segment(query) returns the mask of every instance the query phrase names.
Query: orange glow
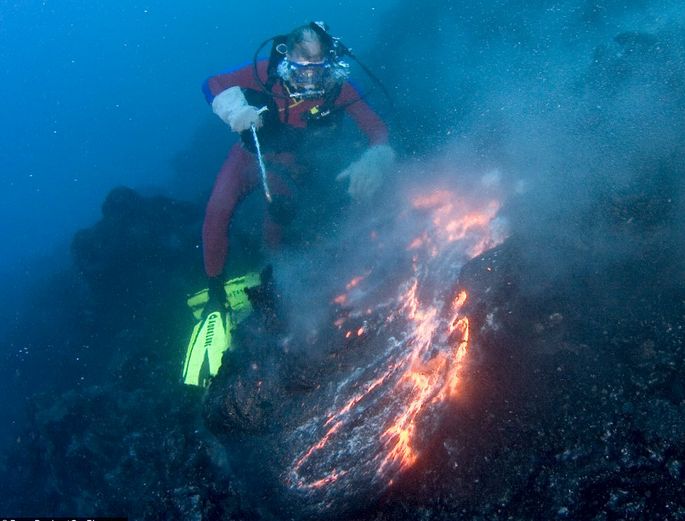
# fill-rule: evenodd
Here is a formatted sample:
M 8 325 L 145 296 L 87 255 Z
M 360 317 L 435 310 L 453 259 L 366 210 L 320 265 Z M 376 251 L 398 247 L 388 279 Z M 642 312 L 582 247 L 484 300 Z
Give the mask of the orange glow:
M 411 242 L 407 248 L 408 250 L 412 250 L 420 248 L 424 243 L 425 239 L 424 235 L 416 238 Z
M 340 294 L 333 299 L 333 303 L 341 306 L 348 304 L 349 300 L 349 292 L 355 288 L 364 280 L 368 273 L 354 277 L 345 285 L 346 292 Z
M 407 247 L 407 251 L 426 247 L 430 257 L 437 257 L 443 248 L 453 242 L 466 240 L 473 244 L 467 245 L 467 257 L 472 258 L 501 242 L 502 238 L 497 236 L 490 228 L 491 223 L 499 211 L 501 206 L 500 202 L 496 200 L 490 200 L 484 203 L 467 200 L 448 190 L 440 190 L 427 195 L 415 196 L 411 202 L 413 209 L 430 212 L 432 229 L 413 239 Z
M 406 249 L 411 251 L 411 273 L 389 299 L 370 305 L 368 301 L 357 306 L 359 286 L 372 271 L 353 277 L 345 286 L 345 292 L 335 298 L 334 303 L 348 305 L 345 316 L 334 321 L 335 326 L 341 330 L 346 321 L 369 315 L 368 322 L 346 327 L 345 338 L 366 336 L 382 340 L 386 332 L 386 351 L 381 366 L 360 367 L 359 374 L 340 383 L 335 396 L 345 398 L 315 422 L 318 441 L 294 458 L 288 476 L 289 483 L 301 489 L 319 489 L 338 481 L 344 482 L 347 472 L 339 468 L 320 469 L 323 460 L 327 466 L 329 454 L 316 455 L 326 447 L 338 447 L 347 443 L 346 435 L 353 430 L 359 437 L 360 426 L 374 409 L 383 408 L 381 413 L 375 412 L 373 434 L 382 449 L 369 460 L 379 479 L 390 485 L 395 482 L 398 474 L 414 465 L 421 458 L 420 429 L 426 414 L 459 397 L 469 348 L 470 324 L 463 311 L 468 299 L 467 291 L 448 292 L 454 279 L 436 280 L 434 272 L 455 275 L 455 267 L 503 241 L 492 224 L 501 207 L 500 201 L 471 199 L 447 190 L 439 190 L 410 199 L 412 213 L 404 213 L 426 228 L 410 240 Z M 449 271 L 443 271 L 446 264 L 450 266 Z M 319 474 L 305 478 L 308 473 Z
M 346 294 L 343 294 L 336 296 L 333 301 L 335 304 L 342 305 L 346 303 L 348 298 Z
M 308 485 L 308 489 L 309 488 L 317 489 L 330 484 L 338 480 L 339 477 L 344 476 L 345 472 L 334 471 L 333 473 L 319 480 L 315 481 Z
M 382 434 L 382 439 L 388 449 L 387 454 L 379 466 L 382 472 L 393 466 L 403 470 L 413 465 L 419 456 L 413 446 L 416 421 L 427 404 L 445 400 L 455 396 L 460 372 L 467 349 L 468 337 L 468 319 L 459 317 L 458 313 L 466 301 L 467 296 L 465 291 L 460 291 L 454 298 L 452 308 L 456 315 L 448 324 L 448 335 L 456 331 L 462 334 L 451 357 L 439 352 L 434 356 L 425 361 L 425 356 L 439 332 L 441 324 L 437 317 L 436 307 L 421 308 L 416 296 L 417 285 L 415 280 L 405 294 L 404 309 L 409 319 L 415 324 L 413 338 L 414 349 L 408 358 L 411 363 L 398 382 L 395 391 L 409 393 L 408 401 L 403 412 L 396 419 Z
M 451 202 L 454 198 L 454 193 L 447 190 L 438 190 L 426 195 L 416 196 L 412 201 L 414 208 L 421 209 L 432 208 L 436 206 L 442 206 L 447 204 L 451 204 Z
M 454 300 L 452 304 L 452 307 L 453 311 L 458 312 L 463 306 L 466 300 L 467 296 L 466 292 L 462 290 L 457 295 Z
M 292 469 L 298 488 L 320 488 L 338 479 L 342 472 L 334 469 L 329 475 L 309 483 L 304 482 L 299 476 L 301 469 L 315 453 L 325 447 L 349 420 L 349 413 L 375 390 L 391 379 L 396 380 L 390 393 L 407 397 L 404 408 L 384 429 L 379 438 L 385 450 L 385 456 L 379 461 L 378 472 L 383 474 L 389 471 L 401 471 L 413 466 L 419 457 L 419 451 L 414 447 L 415 441 L 417 420 L 428 405 L 444 401 L 456 396 L 460 374 L 467 351 L 468 341 L 468 318 L 459 316 L 459 312 L 466 301 L 466 292 L 461 291 L 454 297 L 452 307 L 454 315 L 447 321 L 438 318 L 438 309 L 434 306 L 423 307 L 417 297 L 418 283 L 415 278 L 403 294 L 400 312 L 411 322 L 410 337 L 411 349 L 402 357 L 390 364 L 382 374 L 364 387 L 335 412 L 330 415 L 323 424 L 328 429 L 317 443 L 312 446 L 294 462 Z M 426 356 L 434 340 L 441 337 L 449 338 L 454 346 L 448 355 L 441 351 L 431 357 Z M 363 334 L 364 328 L 359 328 L 357 335 Z M 347 331 L 346 338 L 350 337 L 353 332 Z
M 350 282 L 348 282 L 346 286 L 346 290 L 350 290 L 357 286 L 365 277 L 365 275 L 355 276 Z

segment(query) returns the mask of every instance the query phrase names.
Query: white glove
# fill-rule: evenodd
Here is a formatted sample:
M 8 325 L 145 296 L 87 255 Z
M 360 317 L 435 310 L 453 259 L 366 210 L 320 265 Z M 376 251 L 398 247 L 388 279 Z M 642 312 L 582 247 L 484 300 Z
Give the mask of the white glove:
M 393 166 L 395 159 L 395 153 L 391 147 L 387 145 L 375 145 L 366 150 L 362 155 L 360 159 L 352 163 L 342 172 L 336 177 L 336 181 L 341 181 L 345 179 L 349 179 L 348 193 L 354 199 L 358 201 L 368 201 L 381 186 L 385 175 Z
M 262 120 L 261 113 L 268 109 L 265 107 L 259 108 L 249 105 L 240 87 L 234 86 L 222 92 L 213 99 L 212 106 L 213 110 L 224 122 L 230 126 L 233 131 L 240 132 L 250 129 L 253 124 L 259 129 L 262 125 Z

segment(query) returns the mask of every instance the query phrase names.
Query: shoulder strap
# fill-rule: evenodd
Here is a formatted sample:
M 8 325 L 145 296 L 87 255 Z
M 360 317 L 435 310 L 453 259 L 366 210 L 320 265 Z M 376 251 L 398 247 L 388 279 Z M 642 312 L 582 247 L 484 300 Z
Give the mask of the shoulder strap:
M 338 83 L 338 84 L 327 92 L 324 97 L 323 102 L 320 106 L 319 110 L 323 113 L 329 113 L 334 111 L 335 107 L 335 103 L 341 92 L 342 88 L 342 83 Z
M 267 68 L 267 79 L 265 86 L 269 92 L 271 90 L 278 79 L 277 69 L 285 56 L 285 47 L 287 40 L 287 35 L 279 35 L 273 38 L 271 51 Z

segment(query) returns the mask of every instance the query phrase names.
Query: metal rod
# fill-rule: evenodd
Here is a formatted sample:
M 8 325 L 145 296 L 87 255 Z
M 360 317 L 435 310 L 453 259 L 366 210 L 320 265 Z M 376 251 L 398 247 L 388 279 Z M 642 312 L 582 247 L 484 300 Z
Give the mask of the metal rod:
M 257 130 L 254 122 L 251 126 L 251 129 L 256 148 L 256 152 L 260 169 L 260 175 L 262 184 L 266 199 L 270 203 L 272 202 L 272 198 L 267 178 L 267 174 L 266 169 L 261 151 L 260 144 L 257 134 Z

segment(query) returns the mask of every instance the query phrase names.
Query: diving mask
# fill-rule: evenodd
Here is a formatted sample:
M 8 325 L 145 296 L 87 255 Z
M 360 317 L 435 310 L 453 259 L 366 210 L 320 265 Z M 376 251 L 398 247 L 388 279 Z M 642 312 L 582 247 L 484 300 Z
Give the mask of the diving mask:
M 286 57 L 279 63 L 277 71 L 279 76 L 290 85 L 290 97 L 297 99 L 311 99 L 323 97 L 329 89 L 349 76 L 349 66 L 346 62 L 325 60 L 318 62 L 298 62 L 290 60 Z

